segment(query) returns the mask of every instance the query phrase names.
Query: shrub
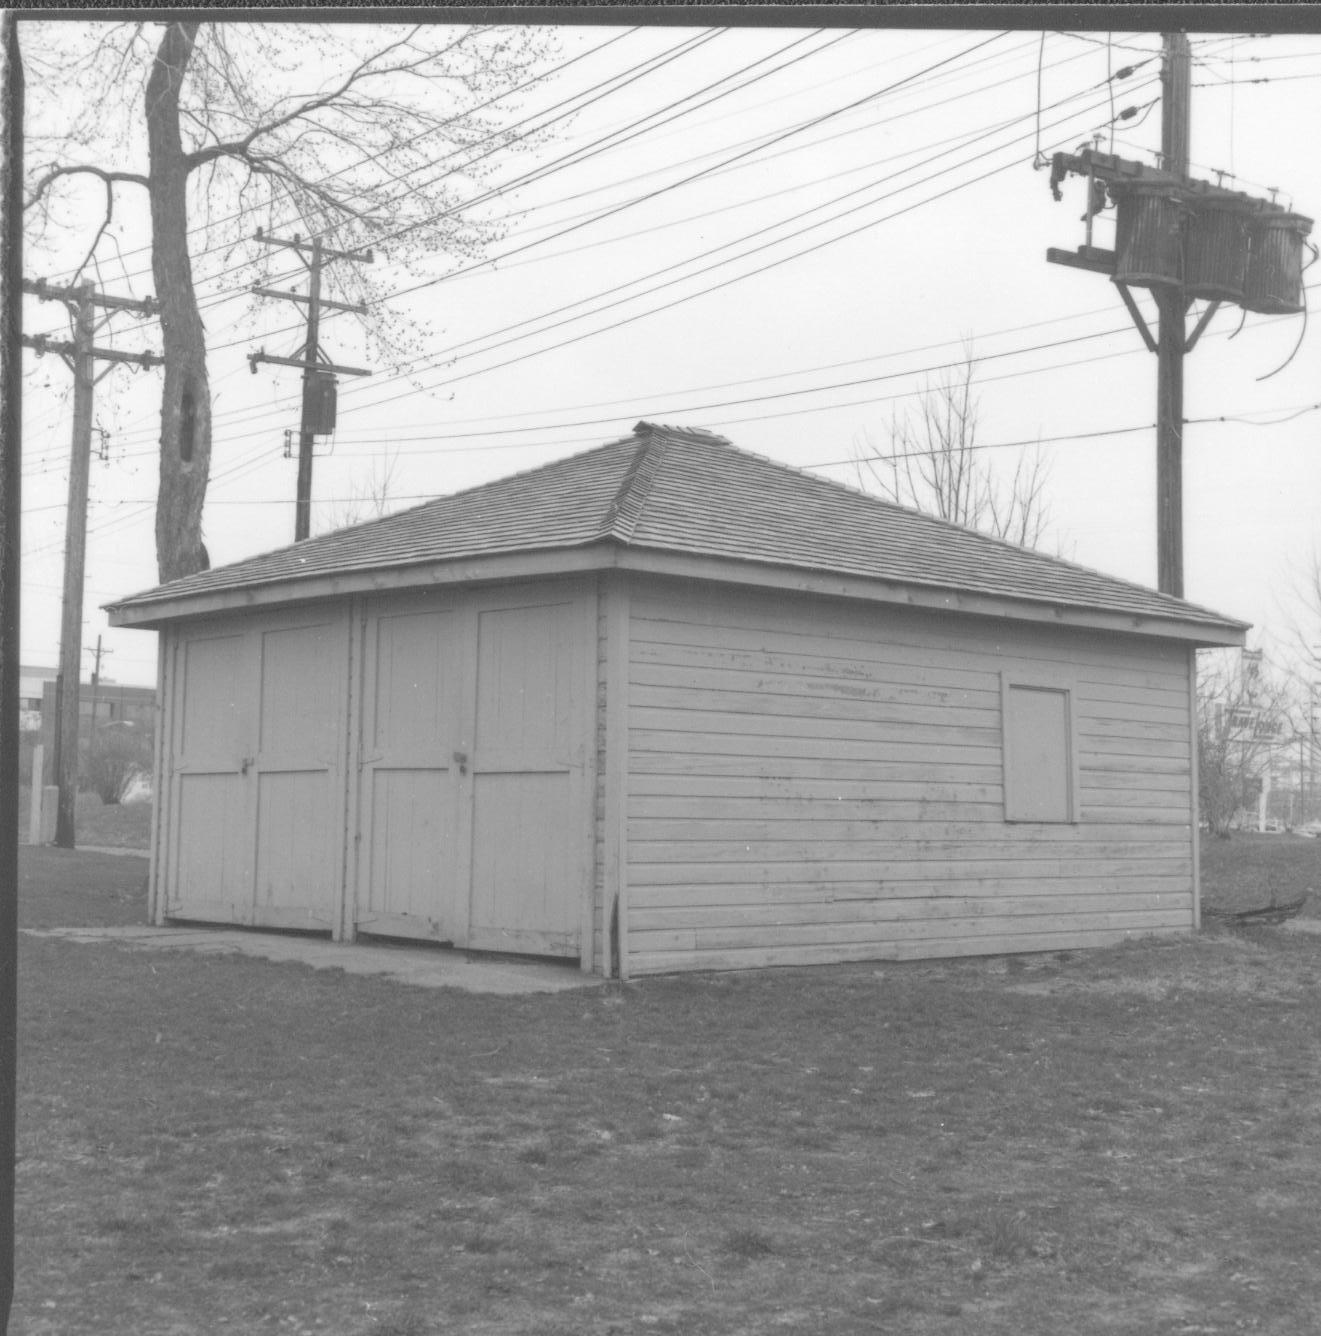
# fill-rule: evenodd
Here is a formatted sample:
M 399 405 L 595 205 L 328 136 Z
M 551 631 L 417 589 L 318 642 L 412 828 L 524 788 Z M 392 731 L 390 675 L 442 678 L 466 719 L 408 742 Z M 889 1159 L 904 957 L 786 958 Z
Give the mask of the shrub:
M 150 770 L 152 762 L 152 741 L 149 734 L 126 726 L 103 729 L 97 736 L 95 749 L 86 764 L 86 785 L 95 791 L 106 805 L 118 804 L 128 782 L 137 773 Z

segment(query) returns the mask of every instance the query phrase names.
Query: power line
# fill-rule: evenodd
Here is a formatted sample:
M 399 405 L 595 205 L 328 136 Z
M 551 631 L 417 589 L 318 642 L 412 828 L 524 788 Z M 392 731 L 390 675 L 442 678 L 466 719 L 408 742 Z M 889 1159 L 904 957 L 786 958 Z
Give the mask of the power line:
M 700 177 L 712 174 L 721 167 L 746 157 L 757 150 L 782 141 L 824 122 L 847 111 L 875 100 L 879 97 L 928 73 L 937 66 L 947 64 L 989 44 L 1005 34 L 1001 33 L 979 42 L 944 61 L 896 81 L 882 89 L 873 91 L 841 108 L 837 108 L 791 127 L 787 130 L 778 133 L 769 140 L 761 139 L 753 148 L 742 151 L 725 160 L 714 168 L 708 168 L 693 174 L 681 181 L 675 182 L 610 209 L 589 221 L 597 221 L 640 203 L 649 201 L 661 193 L 665 193 Z M 528 245 L 494 258 L 495 263 L 522 250 L 530 249 L 533 244 L 542 244 L 546 241 L 556 239 L 553 236 Z M 416 291 L 438 280 L 431 280 L 402 290 L 392 295 L 398 296 Z M 217 351 L 230 345 L 221 344 L 211 350 Z M 563 230 L 555 235 L 563 235 L 576 227 Z M 478 269 L 482 266 L 471 266 Z
M 851 228 L 843 233 L 817 242 L 728 279 L 709 285 L 698 291 L 649 308 L 642 312 L 613 321 L 605 325 L 561 340 L 547 347 L 537 349 L 533 352 L 447 378 L 430 387 L 437 389 L 525 360 L 527 356 L 539 356 L 618 328 L 715 292 L 736 283 L 753 277 L 856 235 L 989 178 L 1017 165 L 1015 161 L 1003 164 L 909 205 Z M 780 245 L 834 222 L 862 208 L 869 207 L 891 196 L 884 196 L 853 207 L 836 216 L 809 225 L 785 236 L 764 243 L 740 254 L 678 279 L 668 281 L 624 300 L 632 301 L 652 294 L 677 282 L 684 282 L 775 246 Z M 897 194 L 933 180 L 952 171 L 984 158 L 1009 145 L 1001 145 L 994 149 L 890 193 Z M 359 407 L 378 407 L 383 403 L 391 402 L 411 392 L 406 390 L 383 399 L 379 398 Z M 588 318 L 610 307 L 602 307 L 574 319 Z M 534 332 L 522 337 L 534 337 L 543 331 Z M 422 370 L 436 370 L 435 365 Z M 616 302 L 608 305 L 614 306 L 622 303 Z
M 505 99 L 524 91 L 628 37 L 640 32 L 642 28 L 634 27 L 609 38 L 599 46 L 575 56 L 525 82 L 492 97 L 421 133 L 396 148 L 409 148 L 454 123 L 488 108 Z M 347 173 L 379 159 L 385 151 L 367 155 L 314 181 L 314 185 L 323 185 Z M 587 92 L 603 87 L 604 83 L 626 78 L 660 57 L 653 56 L 623 72 L 591 87 Z M 261 210 L 261 206 L 254 205 L 242 208 L 218 221 L 220 225 L 236 222 Z M 202 250 L 193 256 L 194 260 L 218 250 L 228 249 L 228 243 Z M 127 257 L 149 254 L 152 247 L 148 245 L 126 252 Z M 294 218 L 275 223 L 273 227 L 288 227 L 297 225 L 299 220 Z M 207 225 L 199 225 L 189 229 L 189 236 L 207 232 Z M 680 42 L 675 49 L 686 46 L 691 47 L 698 39 L 690 36 Z M 149 269 L 135 271 L 133 277 L 149 276 Z M 446 156 L 456 156 L 459 149 Z M 553 105 L 552 110 L 564 103 Z
M 921 153 L 928 154 L 923 163 L 902 169 L 868 182 L 861 186 L 794 214 L 766 225 L 751 232 L 743 234 L 732 240 L 710 248 L 686 259 L 663 267 L 611 288 L 598 292 L 587 298 L 582 298 L 539 315 L 464 341 L 444 348 L 431 356 L 442 357 L 460 350 L 473 344 L 482 342 L 520 328 L 535 321 L 539 322 L 552 316 L 624 290 L 624 289 L 685 267 L 734 246 L 742 244 L 766 233 L 778 229 L 820 210 L 831 207 L 855 196 L 894 179 L 949 154 L 971 146 L 983 139 L 989 138 L 1026 120 L 1027 116 L 1019 116 L 982 132 L 967 136 L 962 136 L 945 140 L 933 145 L 929 145 L 917 150 L 908 151 L 898 156 L 906 157 Z M 879 202 L 894 195 L 926 183 L 945 173 L 944 171 L 908 184 L 876 199 L 867 202 L 857 207 L 865 207 Z M 977 161 L 987 154 L 980 154 L 955 165 L 946 170 L 952 171 Z M 854 210 L 848 210 L 812 226 L 819 226 L 845 216 Z M 635 300 L 641 296 L 647 295 L 671 284 L 663 284 L 656 288 L 649 289 L 647 293 L 635 295 L 624 300 Z M 732 258 L 737 259 L 744 258 L 748 255 L 757 253 L 763 247 L 759 247 Z M 595 314 L 621 303 L 616 302 L 604 307 L 600 307 L 586 315 Z M 540 329 L 519 337 L 533 337 L 546 332 L 546 329 Z M 931 150 L 951 143 L 955 146 L 933 154 Z M 672 281 L 679 282 L 697 276 L 691 274 Z M 833 174 L 821 180 L 836 180 L 839 174 Z M 1077 94 L 1061 101 L 1068 101 L 1085 94 Z M 776 244 L 792 238 L 781 238 L 771 244 Z M 485 352 L 493 351 L 492 347 L 480 351 Z M 1052 104 L 1051 110 L 1061 104 Z M 499 343 L 493 347 L 505 346 Z M 558 324 L 569 323 L 561 320 Z M 456 274 L 448 277 L 456 277 L 461 276 Z M 505 340 L 506 343 L 518 340 Z M 547 328 L 554 328 L 559 326 L 553 325 Z M 507 258 L 503 256 L 496 259 Z
M 1086 440 L 1105 439 L 1155 430 L 1154 421 L 1123 426 L 1052 435 L 1036 435 L 1008 441 L 972 442 L 963 447 L 970 451 L 1016 449 L 1042 445 L 1068 444 Z M 931 457 L 941 452 L 937 448 L 897 451 L 880 451 L 832 460 L 807 463 L 797 466 L 808 471 L 851 466 L 860 463 Z M 1279 426 L 1313 412 L 1321 411 L 1321 401 L 1288 412 L 1287 416 L 1273 420 L 1258 420 L 1233 414 L 1223 414 L 1183 419 L 1183 425 L 1216 425 L 1239 424 L 1261 427 Z M 207 504 L 255 506 L 273 505 L 288 506 L 287 498 L 209 498 Z M 600 440 L 598 436 L 534 443 L 536 448 L 561 448 L 572 445 L 592 446 Z M 392 501 L 432 501 L 445 494 L 432 491 L 421 493 L 401 494 L 391 497 Z M 102 505 L 152 505 L 149 499 L 123 498 L 96 503 Z M 347 504 L 361 499 L 355 496 L 318 498 L 317 505 Z M 528 444 L 518 443 L 501 446 L 472 447 L 477 450 L 529 449 Z M 25 515 L 62 506 L 42 506 L 24 509 Z M 472 451 L 459 448 L 445 453 L 468 453 Z
M 246 290 L 233 290 L 210 299 L 204 303 L 204 309 L 211 309 L 215 306 L 234 299 L 247 296 Z M 487 263 L 497 262 L 505 257 L 494 257 L 479 264 L 457 272 L 442 276 L 445 281 L 479 271 Z M 768 161 L 788 153 L 800 152 L 811 146 L 806 144 L 792 146 L 777 153 L 771 154 L 766 154 L 763 160 Z M 815 141 L 816 144 L 824 143 L 844 135 L 856 133 L 870 127 L 862 126 L 835 134 Z M 598 187 L 586 192 L 581 192 L 577 195 L 566 197 L 568 199 L 581 198 L 584 193 L 588 195 L 601 192 L 601 190 L 613 188 L 619 182 L 614 182 L 612 186 Z M 1013 81 L 1011 80 L 1002 80 L 989 85 L 985 85 L 974 91 L 983 92 Z M 952 99 L 943 99 L 933 103 L 928 103 L 916 110 L 928 110 L 945 104 Z M 722 175 L 725 170 L 739 170 L 742 165 L 736 165 L 733 169 L 716 168 L 711 171 L 710 176 Z M 1061 65 L 1069 63 L 1081 57 L 1074 56 L 1054 63 L 1051 67 L 1056 69 Z M 897 117 L 891 116 L 869 123 L 871 127 L 882 125 Z M 982 58 L 981 60 L 966 62 L 964 71 L 985 62 L 987 58 Z M 751 140 L 743 142 L 755 145 L 767 142 L 764 136 L 758 136 Z M 626 178 L 636 180 L 644 177 L 657 175 L 658 171 L 645 173 L 640 177 Z M 931 82 L 936 82 L 943 78 L 951 77 L 948 71 L 944 75 L 939 75 Z M 232 345 L 228 344 L 217 345 L 213 351 L 217 351 Z M 274 331 L 275 335 L 281 332 L 293 332 L 293 326 L 287 329 Z M 235 266 L 234 271 L 247 266 Z M 566 202 L 565 198 L 561 199 L 560 203 Z M 543 238 L 542 241 L 554 238 Z M 904 113 L 904 115 L 914 114 L 916 113 Z

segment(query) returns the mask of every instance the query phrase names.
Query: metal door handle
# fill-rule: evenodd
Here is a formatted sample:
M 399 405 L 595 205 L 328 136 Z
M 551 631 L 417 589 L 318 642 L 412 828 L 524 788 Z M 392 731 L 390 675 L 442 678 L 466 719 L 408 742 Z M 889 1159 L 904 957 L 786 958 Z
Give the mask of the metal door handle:
M 241 775 L 246 775 L 254 761 L 255 758 L 251 757 L 246 757 L 242 759 L 241 768 Z
M 462 751 L 455 751 L 453 754 L 453 760 L 459 766 L 460 774 L 467 774 L 468 754 Z

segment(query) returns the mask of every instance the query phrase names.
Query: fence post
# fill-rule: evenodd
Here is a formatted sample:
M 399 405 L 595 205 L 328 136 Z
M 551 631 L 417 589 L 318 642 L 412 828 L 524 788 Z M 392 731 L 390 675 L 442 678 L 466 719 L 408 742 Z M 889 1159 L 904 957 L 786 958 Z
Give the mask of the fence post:
M 35 845 L 40 842 L 42 809 L 43 787 L 44 744 L 38 743 L 33 747 L 32 766 L 29 785 L 30 802 L 28 844 Z

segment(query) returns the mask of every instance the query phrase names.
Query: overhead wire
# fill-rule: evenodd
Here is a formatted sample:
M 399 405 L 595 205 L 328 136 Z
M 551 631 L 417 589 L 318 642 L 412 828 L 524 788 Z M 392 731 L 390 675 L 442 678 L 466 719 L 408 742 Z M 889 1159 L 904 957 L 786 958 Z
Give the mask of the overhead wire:
M 432 126 L 395 148 L 413 147 L 457 121 L 466 118 L 533 87 L 643 29 L 635 26 L 614 35 L 598 46 L 582 52 L 518 85 L 464 110 L 436 126 Z M 626 81 L 669 52 L 651 56 L 626 70 L 617 73 L 562 103 L 553 104 L 551 111 L 610 83 Z M 317 179 L 312 184 L 322 185 L 377 160 L 391 149 L 365 155 Z M 243 207 L 217 220 L 218 224 L 232 223 L 263 210 L 261 204 Z M 217 250 L 227 249 L 228 242 L 192 253 L 194 261 Z M 704 33 L 682 39 L 672 51 L 692 47 Z M 150 244 L 126 252 L 127 257 L 150 254 Z M 208 228 L 204 225 L 196 225 L 188 229 L 188 236 L 202 235 Z M 273 225 L 278 228 L 296 225 L 298 219 L 288 218 Z M 150 268 L 136 271 L 133 276 L 144 276 L 150 273 Z M 709 35 L 714 36 L 726 30 L 721 29 Z
M 458 147 L 437 161 L 444 163 L 457 159 L 470 149 L 484 144 L 493 145 L 490 152 L 509 147 L 508 130 L 531 126 L 523 135 L 515 136 L 513 142 L 541 133 L 550 126 L 623 89 L 633 89 L 638 79 L 655 72 L 726 33 L 728 29 L 716 29 L 685 38 L 675 46 L 653 55 L 589 87 L 478 140 L 476 144 Z M 248 289 L 224 291 L 215 297 L 202 299 L 198 306 L 204 313 L 219 304 L 251 295 Z M 219 281 L 227 276 L 252 268 L 252 261 L 244 260 L 212 275 L 206 275 L 197 281 L 198 286 Z M 365 157 L 318 180 L 318 185 L 382 157 L 383 150 Z M 264 205 L 245 206 L 221 221 L 232 223 L 247 215 L 264 212 Z M 232 249 L 233 242 L 225 241 L 193 253 L 194 262 L 209 254 Z M 461 114 L 466 116 L 491 105 L 518 90 L 511 90 Z M 400 147 L 408 147 L 443 129 L 443 125 L 423 132 Z M 273 275 L 271 281 L 278 282 L 298 274 L 300 270 L 288 269 Z M 630 29 L 586 54 L 593 54 L 638 29 Z M 189 236 L 207 232 L 206 224 L 189 229 Z M 295 220 L 274 226 L 272 230 L 296 224 Z M 547 112 L 569 109 L 546 120 Z M 129 253 L 138 254 L 150 251 L 148 246 Z M 533 80 L 519 87 L 524 88 L 540 80 Z M 324 230 L 317 234 L 325 238 L 329 234 Z M 462 165 L 470 166 L 474 160 L 470 159 Z M 151 271 L 138 271 L 139 276 Z M 349 201 L 358 197 L 350 194 Z
M 840 234 L 802 248 L 787 256 L 780 257 L 734 277 L 705 287 L 699 291 L 652 307 L 645 311 L 557 342 L 549 347 L 536 350 L 536 356 L 560 349 L 589 337 L 593 337 L 717 291 L 819 250 L 825 246 L 835 244 L 904 214 L 989 178 L 1016 165 L 1016 159 L 959 182 L 955 186 L 926 197 L 921 200 L 850 229 Z M 786 235 L 753 247 L 731 258 L 719 261 L 693 273 L 662 283 L 624 300 L 634 300 L 651 295 L 678 282 L 684 282 L 795 239 L 894 196 L 928 183 L 998 152 L 1010 145 L 999 145 L 991 149 L 874 199 L 852 206 L 829 218 L 806 226 Z M 430 388 L 439 389 L 511 364 L 521 356 L 446 378 Z M 374 398 L 369 402 L 372 407 L 392 401 L 408 391 L 402 391 L 385 399 Z M 603 307 L 573 319 L 587 318 L 609 308 Z M 510 342 L 536 336 L 546 331 L 539 329 Z M 1021 136 L 1010 143 L 1017 143 L 1031 136 Z M 759 230 L 754 236 L 771 229 L 767 227 Z M 356 411 L 356 404 L 347 411 Z M 622 304 L 614 301 L 609 306 Z M 422 370 L 437 369 L 433 366 Z M 770 227 L 777 227 L 783 224 L 775 224 Z
M 460 347 L 463 345 L 458 345 L 449 349 L 442 350 L 442 354 L 450 353 L 455 350 L 455 347 Z M 235 437 L 234 433 L 230 433 L 230 440 L 242 440 L 242 436 Z M 390 398 L 376 401 L 373 406 L 378 406 L 380 402 L 390 402 Z M 545 330 L 537 330 L 532 332 L 534 334 L 540 334 L 545 333 Z M 598 314 L 599 309 L 596 311 L 590 311 L 589 315 Z M 919 182 L 914 184 L 922 184 L 925 180 L 929 180 L 933 178 L 923 178 L 923 182 Z M 660 270 L 662 271 L 657 271 L 657 273 L 667 273 L 667 270 Z M 965 165 L 961 163 L 959 164 L 955 164 L 956 167 L 961 167 Z M 938 172 L 938 174 L 934 174 L 937 176 L 942 175 L 945 173 L 943 172 Z M 685 278 L 693 277 L 693 275 L 685 275 Z M 616 303 L 612 303 L 612 305 L 621 305 L 617 301 Z M 391 399 L 399 396 L 397 395 L 391 395 Z M 748 238 L 739 238 L 741 241 Z M 660 285 L 663 286 L 672 286 L 667 283 L 667 285 Z M 463 378 L 464 377 L 450 378 L 453 379 Z M 758 235 L 754 231 L 752 235 Z M 679 281 L 684 281 L 684 279 L 679 279 Z M 720 246 L 716 248 L 719 250 Z M 718 266 L 711 266 L 714 267 L 720 267 Z M 993 129 L 992 132 L 996 132 Z M 601 293 L 596 295 L 602 295 Z M 489 350 L 483 350 L 488 352 Z M 449 381 L 444 383 L 450 383 Z M 983 155 L 977 155 L 980 156 L 985 156 Z M 908 188 L 907 186 L 903 188 Z M 821 207 L 820 205 L 816 207 Z M 670 267 L 675 267 L 674 265 Z M 623 286 L 628 286 L 627 284 Z M 653 291 L 657 289 L 653 289 Z M 891 193 L 894 194 L 894 192 Z M 576 303 L 573 304 L 576 305 Z
M 217 478 L 222 477 L 222 474 L 218 474 L 219 475 L 215 477 Z M 232 470 L 226 470 L 226 472 L 232 472 Z
M 761 136 L 756 142 L 753 149 L 746 149 L 723 161 L 723 165 L 744 157 L 758 146 L 764 147 L 769 143 L 776 143 L 786 139 L 793 134 L 801 133 L 805 129 L 821 123 L 853 107 L 872 101 L 885 92 L 920 77 L 929 72 L 929 70 L 920 70 L 915 74 L 899 80 L 883 89 L 874 91 L 843 108 L 838 108 L 813 118 L 806 122 L 801 122 L 785 131 L 777 133 L 768 140 Z M 595 221 L 618 212 L 623 208 L 648 201 L 660 193 L 677 188 L 686 182 L 671 182 L 666 186 L 629 201 L 624 205 L 615 207 L 593 217 Z M 953 60 L 987 45 L 1005 34 L 997 34 L 980 42 L 948 59 Z M 716 168 L 709 168 L 693 174 L 685 180 L 695 179 L 699 176 L 712 174 Z M 516 252 L 508 252 L 493 259 L 497 262 Z M 403 291 L 410 292 L 427 284 L 420 284 Z M 217 351 L 224 347 L 233 345 L 216 345 L 211 351 Z M 529 249 L 533 243 L 529 243 L 523 247 L 517 248 L 519 251 Z M 553 236 L 548 238 L 543 238 L 541 244 L 548 240 L 554 240 Z M 289 326 L 290 332 L 296 330 L 298 326 Z M 563 230 L 558 235 L 564 235 Z M 327 322 L 331 317 L 327 316 Z
M 961 163 L 959 164 L 955 164 L 955 167 L 961 167 L 965 165 Z M 447 350 L 442 350 L 446 352 L 444 353 L 449 353 L 449 351 L 453 351 L 455 349 L 445 349 Z M 545 332 L 541 330 L 537 330 L 539 331 L 535 331 L 533 332 L 539 334 Z M 1085 110 L 1083 110 L 1082 114 L 1086 114 L 1086 107 Z M 942 192 L 942 194 L 948 194 L 948 192 Z M 934 198 L 940 198 L 940 196 L 934 196 Z M 385 399 L 387 400 L 382 402 L 389 402 L 389 399 Z M 943 175 L 938 172 L 939 173 L 934 175 Z M 448 381 L 444 382 L 442 383 L 451 383 Z M 923 182 L 918 182 L 920 183 L 916 183 L 914 184 L 919 184 Z M 693 277 L 693 275 L 689 275 L 689 277 Z M 394 397 L 398 397 L 398 395 L 394 395 Z M 590 314 L 597 314 L 595 313 L 587 313 Z M 1064 100 L 1070 100 L 1068 99 L 1061 99 Z M 889 216 L 895 216 L 893 215 L 886 215 Z M 744 275 L 745 278 L 748 275 Z M 980 156 L 985 156 L 983 155 L 977 155 Z M 232 437 L 232 432 L 231 434 L 231 439 Z M 932 179 L 930 178 L 925 178 L 928 179 Z M 667 285 L 662 285 L 665 286 L 669 286 Z M 463 345 L 458 345 L 461 346 Z M 458 377 L 461 378 L 463 377 Z

